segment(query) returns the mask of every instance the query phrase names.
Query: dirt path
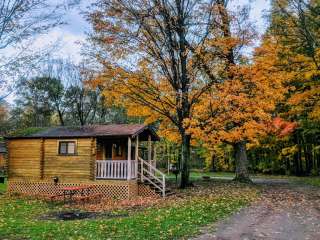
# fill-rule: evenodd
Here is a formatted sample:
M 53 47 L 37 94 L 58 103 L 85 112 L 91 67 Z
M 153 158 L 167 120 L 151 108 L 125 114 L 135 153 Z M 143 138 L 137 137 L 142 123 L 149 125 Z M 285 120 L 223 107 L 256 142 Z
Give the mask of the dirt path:
M 285 180 L 256 180 L 256 183 L 263 185 L 263 192 L 261 198 L 257 202 L 235 214 L 228 219 L 213 226 L 204 229 L 202 234 L 193 240 L 272 240 L 320 240 L 320 188 L 290 183 Z

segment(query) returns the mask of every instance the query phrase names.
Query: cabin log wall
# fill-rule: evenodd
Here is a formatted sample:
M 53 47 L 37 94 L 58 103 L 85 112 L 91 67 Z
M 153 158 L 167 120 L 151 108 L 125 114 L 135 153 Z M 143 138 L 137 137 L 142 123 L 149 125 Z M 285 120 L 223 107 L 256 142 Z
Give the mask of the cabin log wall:
M 43 179 L 44 177 L 44 156 L 45 152 L 44 139 L 41 139 L 40 142 L 41 146 L 40 147 L 40 178 Z
M 97 152 L 96 149 L 97 141 L 96 143 L 96 138 L 91 138 L 91 152 L 90 169 L 90 180 L 94 181 L 96 178 L 96 156 Z
M 57 176 L 59 178 L 59 182 L 63 182 L 71 180 L 84 181 L 90 180 L 91 173 L 92 169 L 91 167 L 92 151 L 92 138 L 80 138 L 76 139 L 60 139 L 65 140 L 76 141 L 76 155 L 59 155 L 58 152 L 59 143 L 57 139 L 44 139 L 44 179 L 48 180 L 53 178 Z
M 4 168 L 5 166 L 5 157 L 3 153 L 0 153 L 0 169 Z
M 5 154 L 4 155 L 4 170 L 6 174 L 7 175 L 8 175 L 9 165 L 9 154 L 8 147 L 9 149 L 8 142 L 9 141 L 5 141 L 5 146 L 7 150 Z
M 18 139 L 16 140 L 10 140 L 8 143 L 8 152 L 9 152 L 7 165 L 8 171 L 8 178 L 23 178 L 40 179 L 40 173 L 41 139 Z
M 8 143 L 8 152 L 9 152 L 7 165 L 9 178 L 32 179 L 39 179 L 52 180 L 53 177 L 57 176 L 60 182 L 74 180 L 82 182 L 83 181 L 94 180 L 95 174 L 95 138 L 80 138 L 76 139 L 69 139 L 76 141 L 76 155 L 58 155 L 58 144 L 59 139 L 11 139 Z

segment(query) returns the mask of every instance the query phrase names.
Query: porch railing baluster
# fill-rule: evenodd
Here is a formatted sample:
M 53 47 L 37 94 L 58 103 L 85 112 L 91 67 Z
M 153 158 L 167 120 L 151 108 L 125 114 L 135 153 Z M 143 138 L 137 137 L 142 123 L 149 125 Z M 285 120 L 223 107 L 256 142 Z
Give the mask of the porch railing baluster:
M 119 179 L 123 180 L 127 179 L 128 173 L 128 161 L 126 160 L 96 160 L 96 179 Z M 137 176 L 137 162 L 134 160 L 132 160 L 131 165 L 131 176 L 134 180 Z

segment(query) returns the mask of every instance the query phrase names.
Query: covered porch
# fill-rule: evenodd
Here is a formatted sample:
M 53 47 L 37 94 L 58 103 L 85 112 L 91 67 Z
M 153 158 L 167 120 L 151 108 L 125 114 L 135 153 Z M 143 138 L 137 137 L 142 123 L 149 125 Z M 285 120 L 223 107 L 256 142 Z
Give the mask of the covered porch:
M 156 150 L 154 142 L 160 139 L 158 137 L 150 128 L 145 128 L 133 134 L 129 134 L 126 136 L 102 136 L 96 138 L 96 147 L 95 180 L 105 180 L 109 179 L 118 180 L 129 180 L 141 178 L 141 170 L 145 162 L 150 171 L 154 172 L 156 161 Z

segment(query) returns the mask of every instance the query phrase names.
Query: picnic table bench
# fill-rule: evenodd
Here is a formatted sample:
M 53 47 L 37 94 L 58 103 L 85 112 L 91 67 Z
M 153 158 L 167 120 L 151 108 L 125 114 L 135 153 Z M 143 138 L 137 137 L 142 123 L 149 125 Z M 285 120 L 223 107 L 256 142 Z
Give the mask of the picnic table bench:
M 70 202 L 83 201 L 83 202 L 86 201 L 93 199 L 98 199 L 102 197 L 102 194 L 94 194 L 91 190 L 96 187 L 92 185 L 88 186 L 75 186 L 65 187 L 61 188 L 61 189 L 63 193 L 61 194 L 55 195 L 50 198 L 53 200 L 58 197 L 62 197 L 63 195 L 63 199 L 64 203 L 68 201 Z

